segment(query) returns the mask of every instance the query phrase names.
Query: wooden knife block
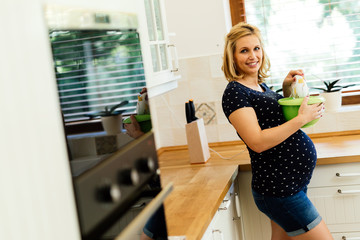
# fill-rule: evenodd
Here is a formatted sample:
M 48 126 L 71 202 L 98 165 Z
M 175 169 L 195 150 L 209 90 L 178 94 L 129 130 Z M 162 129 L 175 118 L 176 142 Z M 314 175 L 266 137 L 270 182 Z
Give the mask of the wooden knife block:
M 188 147 L 188 149 L 190 157 L 190 163 L 205 163 L 210 157 L 208 142 L 206 135 L 206 133 L 204 123 L 202 118 L 200 118 L 190 123 L 186 124 L 186 132 Z

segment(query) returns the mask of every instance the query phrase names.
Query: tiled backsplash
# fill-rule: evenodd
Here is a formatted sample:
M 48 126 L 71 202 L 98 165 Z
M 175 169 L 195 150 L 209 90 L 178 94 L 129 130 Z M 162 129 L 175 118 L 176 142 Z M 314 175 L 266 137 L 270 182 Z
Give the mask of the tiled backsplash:
M 158 97 L 151 99 L 152 108 L 156 107 L 156 115 L 151 118 L 156 118 L 157 126 L 155 132 L 158 141 L 157 148 L 161 147 L 183 145 L 187 145 L 185 130 L 186 119 L 184 106 L 186 101 L 193 99 L 197 110 L 196 117 L 203 117 L 205 125 L 207 137 L 209 142 L 235 141 L 239 139 L 234 129 L 230 124 L 223 113 L 221 105 L 221 100 L 224 89 L 227 84 L 221 69 L 222 59 L 222 55 L 215 55 L 192 58 L 180 59 L 180 70 L 181 78 L 178 82 L 178 88 Z M 323 118 L 316 124 L 312 127 L 303 129 L 307 134 L 317 133 L 356 130 L 360 130 L 360 105 L 342 107 L 338 112 L 325 112 Z

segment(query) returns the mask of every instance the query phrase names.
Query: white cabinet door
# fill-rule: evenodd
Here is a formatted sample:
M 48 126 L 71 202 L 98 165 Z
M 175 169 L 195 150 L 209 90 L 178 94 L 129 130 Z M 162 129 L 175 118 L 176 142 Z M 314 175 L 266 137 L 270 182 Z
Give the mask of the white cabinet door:
M 235 197 L 237 193 L 238 194 L 235 190 L 234 183 L 228 192 L 219 208 L 217 213 L 217 217 L 212 232 L 214 240 L 223 239 L 225 240 L 230 239 L 237 240 L 241 240 L 241 217 L 238 212 L 236 208 L 237 208 L 236 200 L 239 200 Z
M 237 209 L 238 204 L 234 203 L 237 199 L 236 195 L 237 193 L 236 189 L 233 184 L 228 192 L 209 226 L 202 239 L 203 240 L 243 240 L 242 235 L 242 228 L 239 213 Z
M 245 172 L 239 172 L 238 179 L 240 200 L 244 234 L 244 240 L 250 240 L 254 239 L 259 240 L 266 240 L 271 239 L 271 231 L 270 220 L 261 212 L 257 208 L 253 199 L 251 188 L 251 171 Z
M 169 43 L 169 36 L 167 28 L 164 4 L 162 0 L 143 0 L 145 5 L 145 9 L 148 34 L 146 49 L 150 54 L 146 56 L 151 56 L 151 60 L 147 59 L 151 63 L 151 67 L 149 64 L 147 71 L 149 73 L 147 84 L 149 95 L 151 97 L 155 96 L 175 88 L 177 87 L 177 79 L 180 77 L 176 74 L 178 70 L 178 65 L 177 54 L 175 46 Z
M 340 186 L 321 188 L 310 188 L 308 191 L 308 195 L 310 199 L 314 204 L 323 218 L 332 233 L 340 232 L 344 232 L 358 231 L 360 228 L 360 185 L 351 185 L 349 186 Z

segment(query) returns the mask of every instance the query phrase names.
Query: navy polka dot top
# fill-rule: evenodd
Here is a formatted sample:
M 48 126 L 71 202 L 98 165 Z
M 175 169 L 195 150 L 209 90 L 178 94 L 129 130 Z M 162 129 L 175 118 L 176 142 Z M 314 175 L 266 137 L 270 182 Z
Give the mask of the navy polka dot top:
M 283 197 L 293 195 L 306 187 L 311 179 L 312 173 L 316 163 L 317 156 L 314 144 L 303 131 L 299 130 L 281 143 L 276 146 L 261 153 L 256 153 L 247 146 L 251 158 L 252 174 L 252 188 L 260 194 L 272 196 Z M 254 109 L 256 113 L 261 130 L 278 126 L 285 122 L 281 107 L 277 101 L 284 97 L 267 88 L 269 87 L 264 83 L 260 85 L 265 92 L 257 91 L 247 87 L 236 81 L 232 81 L 227 86 L 223 94 L 222 103 L 223 110 L 227 118 L 236 110 L 245 107 L 250 107 Z

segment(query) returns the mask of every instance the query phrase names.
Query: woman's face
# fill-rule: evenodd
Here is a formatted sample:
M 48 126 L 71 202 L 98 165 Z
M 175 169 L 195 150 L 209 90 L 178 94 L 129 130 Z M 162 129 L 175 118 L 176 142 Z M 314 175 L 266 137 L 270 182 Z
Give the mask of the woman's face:
M 238 70 L 242 71 L 246 75 L 258 75 L 258 72 L 262 63 L 263 52 L 262 51 L 259 39 L 256 35 L 249 35 L 236 40 L 236 46 L 234 54 L 234 60 Z

